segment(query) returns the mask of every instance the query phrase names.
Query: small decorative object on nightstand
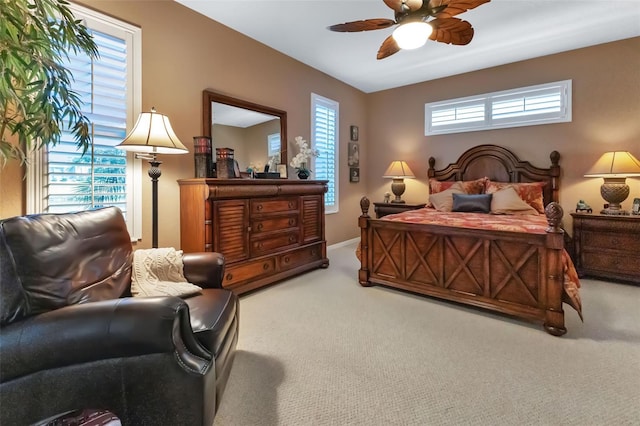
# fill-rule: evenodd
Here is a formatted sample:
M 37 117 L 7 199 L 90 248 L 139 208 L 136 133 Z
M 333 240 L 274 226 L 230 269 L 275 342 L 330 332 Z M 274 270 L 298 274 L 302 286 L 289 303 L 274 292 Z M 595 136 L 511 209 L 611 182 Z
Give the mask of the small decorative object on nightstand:
M 415 177 L 408 165 L 405 161 L 393 161 L 383 175 L 384 178 L 392 178 L 393 180 L 391 187 L 392 191 L 396 198 L 390 202 L 393 203 L 405 203 L 405 201 L 401 199 L 401 196 L 404 192 L 406 187 L 404 181 L 405 177 L 411 179 Z
M 640 284 L 640 216 L 575 213 L 571 213 L 573 220 L 573 240 L 575 252 L 576 267 L 579 274 L 606 279 L 616 279 Z
M 621 203 L 627 199 L 630 190 L 625 181 L 627 177 L 640 177 L 640 161 L 630 153 L 625 151 L 618 151 L 614 152 L 607 152 L 592 166 L 584 176 L 587 177 L 600 177 L 604 178 L 604 182 L 601 186 L 600 190 L 602 198 L 606 200 L 608 204 L 601 212 L 602 214 L 617 215 L 629 215 L 628 211 L 622 210 Z
M 400 213 L 405 211 L 414 210 L 420 209 L 425 207 L 425 204 L 414 204 L 400 203 L 378 202 L 374 202 L 374 209 L 376 213 L 376 218 L 380 218 L 387 215 L 391 214 Z
M 579 200 L 579 201 L 576 206 L 576 212 L 583 212 L 592 213 L 592 208 L 583 200 Z

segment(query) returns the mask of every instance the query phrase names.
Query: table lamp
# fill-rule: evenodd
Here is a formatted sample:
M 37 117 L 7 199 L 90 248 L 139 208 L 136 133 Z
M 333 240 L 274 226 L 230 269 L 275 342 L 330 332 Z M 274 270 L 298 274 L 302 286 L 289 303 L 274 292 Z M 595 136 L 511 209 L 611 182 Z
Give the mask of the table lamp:
M 155 108 L 151 108 L 151 112 L 144 112 L 140 114 L 134 127 L 122 142 L 115 147 L 125 150 L 136 152 L 135 158 L 148 160 L 150 167 L 148 173 L 152 181 L 152 248 L 158 248 L 158 189 L 157 185 L 161 172 L 159 167 L 161 162 L 157 160 L 157 154 L 184 154 L 189 152 L 178 138 L 174 132 L 167 116 L 156 112 Z
M 608 202 L 609 206 L 602 210 L 601 213 L 615 215 L 627 214 L 629 213 L 621 208 L 621 203 L 629 196 L 629 187 L 626 183 L 626 177 L 636 177 L 640 176 L 640 161 L 627 151 L 617 151 L 613 152 L 607 152 L 601 156 L 599 160 L 590 168 L 584 176 L 587 177 L 600 177 L 604 178 L 604 182 L 601 186 L 600 191 L 602 198 Z
M 389 178 L 393 179 L 391 186 L 392 191 L 396 198 L 390 202 L 394 203 L 405 203 L 405 201 L 401 199 L 401 195 L 405 192 L 406 187 L 404 181 L 405 178 L 415 178 L 413 173 L 405 161 L 393 161 L 387 169 L 383 176 L 385 178 Z

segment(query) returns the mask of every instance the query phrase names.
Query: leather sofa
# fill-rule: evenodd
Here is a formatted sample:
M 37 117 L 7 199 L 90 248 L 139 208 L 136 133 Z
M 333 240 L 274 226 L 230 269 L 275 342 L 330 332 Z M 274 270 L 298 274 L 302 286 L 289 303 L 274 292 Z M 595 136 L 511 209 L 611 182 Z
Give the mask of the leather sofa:
M 46 214 L 16 217 L 0 220 L 0 425 L 28 425 L 59 414 L 80 409 L 108 410 L 117 415 L 123 425 L 211 425 L 231 369 L 238 336 L 238 297 L 221 286 L 225 260 L 219 253 L 197 253 L 183 255 L 184 274 L 188 281 L 204 288 L 199 294 L 183 299 L 176 297 L 130 297 L 133 249 L 124 219 L 118 208 L 108 208 L 65 214 Z

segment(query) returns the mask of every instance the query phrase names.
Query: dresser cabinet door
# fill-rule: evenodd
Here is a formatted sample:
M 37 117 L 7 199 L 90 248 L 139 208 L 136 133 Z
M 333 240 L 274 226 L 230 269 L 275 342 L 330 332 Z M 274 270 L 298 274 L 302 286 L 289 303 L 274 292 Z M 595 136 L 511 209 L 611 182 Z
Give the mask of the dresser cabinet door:
M 302 243 L 304 244 L 320 240 L 323 238 L 323 196 L 313 195 L 311 196 L 304 196 L 300 197 L 301 201 Z
M 248 237 L 249 219 L 249 208 L 248 201 L 244 200 L 223 200 L 223 201 L 213 201 L 214 227 L 214 251 L 222 253 L 225 257 L 226 263 L 231 263 L 249 258 L 249 241 Z

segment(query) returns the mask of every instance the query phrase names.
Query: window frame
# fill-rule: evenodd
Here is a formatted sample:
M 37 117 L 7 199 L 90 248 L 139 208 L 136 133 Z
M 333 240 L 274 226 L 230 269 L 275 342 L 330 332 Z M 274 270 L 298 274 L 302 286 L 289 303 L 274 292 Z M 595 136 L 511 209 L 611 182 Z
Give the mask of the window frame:
M 327 199 L 325 196 L 324 208 L 325 206 L 325 214 L 334 214 L 339 212 L 339 153 L 340 149 L 339 132 L 339 102 L 322 96 L 315 93 L 311 93 L 311 147 L 317 150 L 316 141 L 316 106 L 321 105 L 334 111 L 335 115 L 335 126 L 334 133 L 335 137 L 333 142 L 334 154 L 333 179 L 328 179 L 329 191 L 333 185 L 334 200 L 334 204 L 327 204 Z M 317 170 L 316 165 L 316 158 L 314 157 L 312 163 L 312 170 Z
M 559 81 L 501 91 L 433 102 L 425 103 L 425 136 L 448 134 L 494 129 L 569 122 L 572 122 L 572 80 Z M 510 117 L 496 117 L 493 112 L 495 105 L 502 101 L 522 99 L 526 101 L 536 96 L 546 96 L 559 94 L 559 110 L 555 111 L 535 113 L 533 109 L 529 114 L 525 110 Z M 456 114 L 459 108 L 467 108 L 471 106 L 484 107 L 482 119 L 463 121 L 456 121 L 449 124 L 433 125 L 433 116 L 439 112 L 454 110 Z
M 70 3 L 69 7 L 77 19 L 81 20 L 90 29 L 124 38 L 127 42 L 127 85 L 127 109 L 126 126 L 127 132 L 133 127 L 142 107 L 142 32 L 141 28 L 77 4 Z M 127 208 L 126 222 L 132 241 L 140 240 L 142 235 L 142 161 L 135 158 L 134 153 L 126 152 L 127 164 L 126 168 L 127 192 L 126 200 Z M 46 147 L 40 150 L 31 152 L 27 169 L 26 184 L 26 194 L 27 214 L 35 214 L 44 212 L 47 207 L 44 198 L 46 191 L 44 187 L 46 183 L 45 173 L 47 166 L 48 151 Z

